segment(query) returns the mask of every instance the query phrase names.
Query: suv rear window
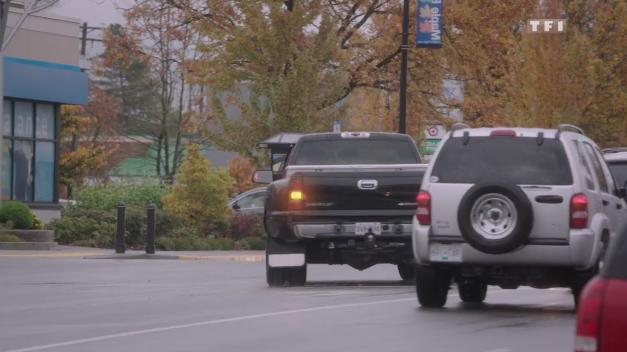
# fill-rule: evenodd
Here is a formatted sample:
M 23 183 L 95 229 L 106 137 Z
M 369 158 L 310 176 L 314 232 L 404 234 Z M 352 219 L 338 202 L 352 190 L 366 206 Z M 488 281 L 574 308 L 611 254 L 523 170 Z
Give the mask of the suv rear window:
M 554 139 L 546 139 L 539 146 L 536 138 L 506 137 L 470 137 L 468 144 L 464 145 L 463 138 L 451 138 L 445 144 L 436 159 L 432 175 L 438 178 L 438 183 L 468 183 L 491 182 L 504 182 L 527 185 L 571 185 L 573 180 L 568 160 L 561 142 Z
M 328 140 L 311 140 L 303 141 L 295 153 L 295 160 L 290 164 L 297 165 L 339 165 L 362 164 L 412 164 L 419 163 L 420 161 L 415 145 L 408 140 L 356 139 Z
M 625 182 L 627 182 L 627 162 L 611 162 L 610 164 L 609 162 L 609 167 L 614 178 L 616 183 L 616 187 L 621 188 L 625 186 Z

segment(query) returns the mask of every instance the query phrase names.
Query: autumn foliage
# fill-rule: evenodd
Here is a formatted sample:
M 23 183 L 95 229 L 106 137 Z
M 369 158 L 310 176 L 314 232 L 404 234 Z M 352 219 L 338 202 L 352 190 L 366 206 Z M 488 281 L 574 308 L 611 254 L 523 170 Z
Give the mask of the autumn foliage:
M 164 209 L 170 213 L 183 219 L 186 225 L 199 229 L 203 228 L 211 222 L 226 222 L 230 214 L 228 207 L 229 193 L 233 182 L 227 171 L 223 169 L 213 169 L 210 163 L 202 154 L 198 145 L 190 145 L 187 150 L 187 155 L 181 166 L 176 182 L 172 187 L 170 193 L 163 198 Z
M 110 155 L 115 151 L 95 141 L 94 135 L 111 133 L 114 128 L 115 115 L 105 114 L 99 105 L 106 98 L 93 99 L 87 107 L 73 106 L 62 106 L 61 111 L 60 150 L 59 171 L 61 184 L 70 194 L 72 187 L 82 186 L 85 176 L 93 176 L 101 174 L 105 168 Z
M 246 191 L 255 187 L 254 183 L 252 181 L 252 176 L 254 171 L 254 167 L 251 162 L 247 159 L 242 157 L 235 157 L 229 162 L 228 169 L 230 175 L 234 182 L 234 187 L 233 192 L 238 194 Z

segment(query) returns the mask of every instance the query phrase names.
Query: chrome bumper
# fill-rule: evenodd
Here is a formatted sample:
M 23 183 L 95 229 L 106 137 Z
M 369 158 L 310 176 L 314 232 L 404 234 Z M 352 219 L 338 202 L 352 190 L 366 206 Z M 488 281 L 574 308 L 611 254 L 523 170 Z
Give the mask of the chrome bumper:
M 351 237 L 358 238 L 364 236 L 355 234 L 355 223 L 333 224 L 325 223 L 327 224 L 297 224 L 293 225 L 294 234 L 298 238 L 341 237 Z M 381 238 L 390 237 L 405 237 L 410 238 L 412 231 L 412 224 L 409 223 L 399 224 L 388 223 L 382 222 L 382 234 L 376 236 Z

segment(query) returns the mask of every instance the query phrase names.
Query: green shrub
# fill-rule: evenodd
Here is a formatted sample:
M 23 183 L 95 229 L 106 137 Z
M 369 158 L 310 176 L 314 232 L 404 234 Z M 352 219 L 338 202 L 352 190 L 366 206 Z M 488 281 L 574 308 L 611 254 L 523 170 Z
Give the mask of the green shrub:
M 55 237 L 56 241 L 62 244 L 67 244 L 91 246 L 105 248 L 112 248 L 116 229 L 115 220 L 111 213 L 92 209 L 71 209 L 64 212 L 63 217 L 52 221 L 49 226 L 55 233 Z
M 207 249 L 210 250 L 231 250 L 236 249 L 236 243 L 234 240 L 227 238 L 211 238 L 207 240 L 208 244 Z
M 266 246 L 266 239 L 262 237 L 247 237 L 239 241 L 240 244 L 238 249 L 243 250 L 265 250 Z
M 32 229 L 35 230 L 43 230 L 45 227 L 44 223 L 33 213 L 33 218 Z
M 85 246 L 91 246 L 107 248 L 113 247 L 113 240 L 117 231 L 117 211 L 72 207 L 65 210 L 61 219 L 55 220 L 47 226 L 55 232 L 58 243 Z M 136 249 L 141 249 L 145 247 L 146 229 L 146 209 L 138 207 L 128 207 L 126 211 L 126 227 L 125 240 L 127 248 Z M 172 236 L 175 230 L 181 226 L 181 220 L 163 211 L 157 210 L 156 217 L 156 238 Z
M 115 210 L 120 201 L 130 207 L 134 206 L 144 208 L 151 203 L 155 204 L 158 208 L 162 208 L 161 198 L 167 194 L 168 188 L 164 186 L 156 185 L 113 185 L 115 186 L 93 187 L 85 187 L 77 192 L 77 207 L 104 210 Z
M 5 233 L 0 232 L 0 242 L 23 242 L 20 238 L 16 236 L 11 234 Z
M 144 247 L 147 226 L 146 221 L 146 215 L 145 210 L 138 207 L 130 207 L 126 209 L 126 236 L 125 240 L 127 247 L 134 249 L 140 249 Z
M 184 219 L 186 224 L 195 228 L 204 233 L 208 224 L 218 224 L 228 222 L 230 211 L 227 205 L 233 181 L 226 170 L 212 168 L 210 163 L 202 154 L 197 145 L 190 145 L 187 149 L 187 156 L 181 165 L 180 170 L 175 183 L 168 194 L 163 198 L 164 208 L 169 212 Z
M 27 205 L 20 202 L 14 201 L 7 201 L 2 203 L 0 207 L 0 222 L 6 223 L 10 221 L 13 225 L 13 228 L 18 229 L 23 229 L 25 230 L 32 229 L 33 225 L 33 215 L 31 211 Z
M 240 239 L 248 237 L 264 237 L 265 231 L 263 226 L 263 222 L 260 216 L 256 215 L 248 214 L 235 214 L 230 221 L 229 232 L 228 237 L 232 239 Z
M 180 228 L 171 236 L 156 238 L 156 245 L 159 249 L 164 250 L 182 251 L 189 250 L 206 250 L 210 249 L 209 246 L 208 239 L 195 234 L 193 229 L 185 228 Z

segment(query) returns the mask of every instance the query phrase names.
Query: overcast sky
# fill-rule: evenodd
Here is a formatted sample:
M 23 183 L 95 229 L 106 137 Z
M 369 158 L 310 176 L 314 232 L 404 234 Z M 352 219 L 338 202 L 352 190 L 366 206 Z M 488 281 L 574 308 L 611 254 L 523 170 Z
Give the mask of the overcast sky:
M 132 4 L 133 0 L 59 0 L 59 2 L 52 8 L 47 11 L 63 16 L 78 18 L 83 22 L 87 22 L 91 26 L 101 26 L 113 23 L 122 23 L 123 19 L 122 15 L 118 8 L 127 8 Z

